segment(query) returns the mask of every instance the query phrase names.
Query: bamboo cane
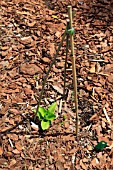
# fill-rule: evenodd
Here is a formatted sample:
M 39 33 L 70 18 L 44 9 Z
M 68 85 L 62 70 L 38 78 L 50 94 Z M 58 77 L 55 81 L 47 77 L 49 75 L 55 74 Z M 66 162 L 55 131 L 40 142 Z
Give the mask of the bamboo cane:
M 78 135 L 78 106 L 77 91 L 77 83 L 76 68 L 75 62 L 74 47 L 74 38 L 73 34 L 70 34 L 70 38 L 71 50 L 72 66 L 73 78 L 74 92 L 75 107 L 76 117 L 76 135 Z M 70 23 L 70 29 L 72 29 L 73 18 L 72 13 L 72 7 L 70 6 L 68 6 L 68 12 Z

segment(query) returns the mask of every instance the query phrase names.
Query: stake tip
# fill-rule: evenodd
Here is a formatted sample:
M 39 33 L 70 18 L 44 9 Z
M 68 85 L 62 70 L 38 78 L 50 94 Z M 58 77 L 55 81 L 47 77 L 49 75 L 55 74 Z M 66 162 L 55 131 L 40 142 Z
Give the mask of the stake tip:
M 70 5 L 68 5 L 68 8 L 72 8 L 72 6 Z

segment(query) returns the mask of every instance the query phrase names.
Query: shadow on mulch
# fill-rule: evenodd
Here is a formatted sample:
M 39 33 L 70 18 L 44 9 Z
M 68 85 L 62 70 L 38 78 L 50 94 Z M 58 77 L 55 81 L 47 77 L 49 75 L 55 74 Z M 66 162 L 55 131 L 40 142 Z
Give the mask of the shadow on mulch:
M 88 101 L 88 99 L 84 99 L 86 100 L 78 100 L 78 109 L 82 110 L 82 112 L 83 113 L 79 114 L 81 124 L 83 125 L 81 126 L 86 126 L 90 125 L 91 121 L 90 123 L 90 118 L 94 115 L 93 104 L 93 103 Z
M 93 3 L 93 2 L 90 1 L 90 2 L 87 0 L 86 2 L 82 1 L 75 1 L 71 3 L 68 1 L 63 2 L 60 0 L 59 1 L 55 0 L 45 0 L 44 2 L 48 9 L 53 10 L 57 12 L 59 11 L 64 12 L 68 13 L 67 12 L 67 7 L 65 6 L 72 5 L 73 8 L 77 8 L 80 12 L 81 9 L 85 11 L 86 12 L 82 13 L 83 17 L 82 16 L 83 20 L 87 20 L 86 21 L 90 19 L 90 21 L 87 21 L 91 23 L 93 21 L 99 21 L 100 23 L 99 25 L 96 25 L 92 23 L 92 26 L 94 26 L 98 28 L 98 27 L 103 26 L 104 28 L 110 26 L 112 26 L 113 22 L 113 14 L 112 12 L 113 8 L 113 4 L 112 0 L 110 1 L 98 0 L 98 1 Z M 106 22 L 106 24 L 102 25 L 101 25 L 101 21 Z M 85 2 L 87 5 L 87 7 L 84 6 Z M 80 23 L 81 21 L 81 16 L 80 18 Z M 89 5 L 89 9 L 87 8 Z
M 113 3 L 112 1 L 108 1 L 104 2 L 103 0 L 98 0 L 97 3 L 92 3 L 91 1 L 90 5 L 90 9 L 86 9 L 84 7 L 84 5 L 82 6 L 81 4 L 80 8 L 82 8 L 84 10 L 85 9 L 85 12 L 83 14 L 82 12 L 83 20 L 85 20 L 86 22 L 88 21 L 86 20 L 91 20 L 89 21 L 88 22 L 90 22 L 92 26 L 97 28 L 101 26 L 104 28 L 107 28 L 108 26 L 112 26 L 113 22 L 113 12 L 112 14 L 113 7 Z M 98 24 L 95 22 L 99 21 Z

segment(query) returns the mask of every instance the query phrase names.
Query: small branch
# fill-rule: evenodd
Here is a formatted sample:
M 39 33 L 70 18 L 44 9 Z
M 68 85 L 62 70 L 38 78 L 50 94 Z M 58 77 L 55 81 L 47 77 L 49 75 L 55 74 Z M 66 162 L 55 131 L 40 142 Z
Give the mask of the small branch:
M 71 46 L 71 50 L 72 64 L 73 78 L 74 92 L 75 107 L 76 117 L 76 136 L 78 133 L 78 106 L 77 91 L 77 80 L 76 76 L 77 78 L 76 73 L 76 67 L 75 62 L 74 47 L 74 38 L 73 34 L 70 34 L 70 40 Z M 70 21 L 70 27 L 72 30 L 72 24 L 73 20 L 72 13 L 72 7 L 70 6 L 68 6 L 68 13 Z
M 89 59 L 90 62 L 105 62 L 105 60 L 99 60 L 93 59 Z
M 64 85 L 63 94 L 63 98 L 65 98 L 65 94 L 66 82 L 66 75 L 67 61 L 68 54 L 69 42 L 69 34 L 67 34 L 66 39 L 66 56 L 64 68 Z M 69 20 L 67 20 L 67 31 L 69 28 Z
M 106 110 L 104 106 L 103 111 L 104 113 L 108 122 L 110 125 L 111 127 L 111 122 Z

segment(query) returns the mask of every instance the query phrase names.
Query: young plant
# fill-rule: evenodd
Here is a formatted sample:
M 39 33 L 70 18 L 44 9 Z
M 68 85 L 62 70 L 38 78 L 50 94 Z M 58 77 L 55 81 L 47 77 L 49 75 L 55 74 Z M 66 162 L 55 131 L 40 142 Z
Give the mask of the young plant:
M 101 141 L 93 148 L 98 151 L 102 151 L 107 145 L 107 142 L 103 141 Z
M 54 114 L 56 106 L 56 102 L 55 102 L 51 104 L 47 110 L 44 108 L 39 106 L 39 108 L 36 116 L 38 116 L 38 118 L 41 122 L 41 126 L 42 130 L 44 130 L 48 129 L 51 124 L 52 120 L 54 120 L 56 117 L 56 115 Z M 33 111 L 36 113 L 36 110 Z

